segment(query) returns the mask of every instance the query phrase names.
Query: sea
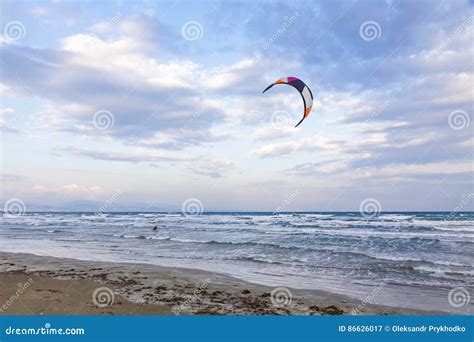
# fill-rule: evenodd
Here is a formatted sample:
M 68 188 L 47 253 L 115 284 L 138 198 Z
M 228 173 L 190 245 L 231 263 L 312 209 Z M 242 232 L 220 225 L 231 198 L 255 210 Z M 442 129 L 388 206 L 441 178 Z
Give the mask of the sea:
M 217 272 L 255 283 L 271 286 L 325 291 L 345 295 L 367 303 L 466 314 L 474 314 L 474 212 L 383 212 L 375 217 L 366 217 L 357 212 L 299 212 L 273 213 L 251 212 L 214 212 L 186 215 L 178 213 L 119 212 L 98 214 L 90 212 L 27 212 L 20 215 L 3 215 L 0 220 L 0 251 L 32 254 L 95 261 L 156 264 L 162 266 L 191 268 Z

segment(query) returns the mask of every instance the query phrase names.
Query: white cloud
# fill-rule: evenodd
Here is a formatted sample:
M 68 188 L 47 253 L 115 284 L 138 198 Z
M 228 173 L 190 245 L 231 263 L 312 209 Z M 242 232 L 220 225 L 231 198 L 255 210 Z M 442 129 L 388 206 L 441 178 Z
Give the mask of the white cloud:
M 284 138 L 290 136 L 294 135 L 297 131 L 294 127 L 286 127 L 274 125 L 268 123 L 267 125 L 260 127 L 256 129 L 254 135 L 254 139 L 258 141 L 272 140 L 276 140 Z
M 89 186 L 83 185 L 79 185 L 75 183 L 69 183 L 59 187 L 40 184 L 33 185 L 32 190 L 34 194 L 42 194 L 57 195 L 71 198 L 80 197 L 89 197 L 102 196 L 105 194 L 105 190 L 101 186 L 95 185 Z
M 62 148 L 60 151 L 87 158 L 98 160 L 112 161 L 129 162 L 135 163 L 140 162 L 176 161 L 187 161 L 195 159 L 197 158 L 193 157 L 166 151 L 159 151 L 151 149 L 137 148 L 133 151 L 125 152 L 118 152 L 112 151 L 112 152 L 82 149 L 76 148 Z
M 283 143 L 269 144 L 264 146 L 251 152 L 251 155 L 257 158 L 262 158 L 282 156 L 287 155 L 298 150 L 299 144 L 295 142 L 281 142 Z
M 222 177 L 232 171 L 237 169 L 237 168 L 234 162 L 229 160 L 212 160 L 199 160 L 188 167 L 196 174 L 205 176 L 213 178 L 218 178 Z
M 132 14 L 112 4 L 95 16 L 82 16 L 81 6 L 60 3 L 25 11 L 33 15 L 41 32 L 32 32 L 28 24 L 26 38 L 11 45 L 5 41 L 0 45 L 2 77 L 0 92 L 7 100 L 0 116 L 0 126 L 5 128 L 10 115 L 25 114 L 21 121 L 21 144 L 16 134 L 8 137 L 16 150 L 13 160 L 30 150 L 45 160 L 55 151 L 86 168 L 102 161 L 123 163 L 115 165 L 131 173 L 136 169 L 131 163 L 154 165 L 173 164 L 177 171 L 206 177 L 186 177 L 182 188 L 194 188 L 189 181 L 206 187 L 207 177 L 229 177 L 229 182 L 238 182 L 231 176 L 242 167 L 245 175 L 238 185 L 249 181 L 293 182 L 296 175 L 319 175 L 305 178 L 307 184 L 326 187 L 354 180 L 354 187 L 362 188 L 369 183 L 396 178 L 430 180 L 448 175 L 466 187 L 465 174 L 472 156 L 472 130 L 453 131 L 448 124 L 449 113 L 460 109 L 472 115 L 473 53 L 471 25 L 463 27 L 468 7 L 456 3 L 443 8 L 444 16 L 432 16 L 423 25 L 404 13 L 414 13 L 427 4 L 411 2 L 393 4 L 389 20 L 384 22 L 382 39 L 368 45 L 357 36 L 358 21 L 367 14 L 365 6 L 359 6 L 344 17 L 345 23 L 327 29 L 325 20 L 340 15 L 340 4 L 320 5 L 314 15 L 321 20 L 301 16 L 288 32 L 264 50 L 255 51 L 255 43 L 267 39 L 281 21 L 280 14 L 291 13 L 293 4 L 269 11 L 268 4 L 260 4 L 249 19 L 246 5 L 233 6 L 232 17 L 239 11 L 243 20 L 230 22 L 227 17 L 208 11 L 203 20 L 205 34 L 202 40 L 190 43 L 180 38 L 180 27 L 173 22 L 168 26 L 152 15 L 143 15 L 143 8 Z M 315 105 L 310 117 L 311 125 L 295 131 L 291 124 L 299 121 L 303 111 L 300 96 L 290 87 L 276 87 L 262 96 L 261 91 L 277 78 L 293 74 L 309 83 L 315 97 Z M 114 117 L 114 126 L 104 131 L 94 128 L 92 117 L 98 110 L 109 110 Z M 78 183 L 51 185 L 50 191 L 79 195 L 84 187 Z M 271 115 L 282 109 L 291 115 L 288 126 L 274 127 Z M 58 23 L 77 23 L 56 45 Z M 313 40 L 322 27 L 328 39 Z M 32 135 L 41 136 L 45 144 L 34 145 Z M 42 167 L 33 166 L 28 177 L 40 184 L 32 175 Z M 275 158 L 271 161 L 247 160 L 249 150 L 254 159 Z M 171 18 L 182 16 L 170 5 Z M 401 36 L 407 40 L 393 51 Z M 99 18 L 92 26 L 90 18 Z M 61 170 L 67 166 L 53 165 Z

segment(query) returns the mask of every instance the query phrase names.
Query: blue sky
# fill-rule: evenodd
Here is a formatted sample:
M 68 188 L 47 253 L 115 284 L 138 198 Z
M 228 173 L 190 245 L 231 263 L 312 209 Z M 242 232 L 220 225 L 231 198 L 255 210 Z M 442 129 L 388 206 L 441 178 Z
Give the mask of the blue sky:
M 197 198 L 206 210 L 357 210 L 366 198 L 376 199 L 382 210 L 457 210 L 474 210 L 474 203 L 463 201 L 473 190 L 473 162 L 473 66 L 474 5 L 472 1 L 198 1 L 1 1 L 0 77 L 1 203 L 18 197 L 29 210 L 53 208 L 73 209 L 108 202 L 111 209 L 178 210 L 186 199 Z M 279 86 L 262 95 L 262 90 L 277 79 L 288 76 L 300 77 L 311 87 L 316 105 L 307 120 L 295 130 L 303 110 L 300 96 L 290 87 Z

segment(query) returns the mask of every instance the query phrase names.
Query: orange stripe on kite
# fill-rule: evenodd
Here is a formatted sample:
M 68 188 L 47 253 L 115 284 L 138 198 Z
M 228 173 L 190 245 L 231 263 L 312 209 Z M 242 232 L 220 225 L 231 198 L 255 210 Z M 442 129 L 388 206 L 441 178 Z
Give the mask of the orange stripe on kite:
M 285 77 L 277 80 L 273 83 L 266 87 L 263 91 L 264 93 L 275 85 L 282 84 L 286 84 L 291 86 L 297 90 L 300 94 L 304 103 L 304 108 L 303 117 L 298 123 L 295 127 L 298 127 L 303 121 L 310 113 L 312 108 L 313 102 L 313 96 L 308 86 L 301 80 L 295 77 Z

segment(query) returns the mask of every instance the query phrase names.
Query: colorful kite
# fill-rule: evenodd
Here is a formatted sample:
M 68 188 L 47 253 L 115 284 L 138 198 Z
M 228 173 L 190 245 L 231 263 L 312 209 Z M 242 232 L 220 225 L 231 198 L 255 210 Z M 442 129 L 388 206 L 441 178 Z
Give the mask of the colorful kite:
M 300 122 L 294 127 L 298 127 L 301 123 L 309 114 L 312 108 L 313 102 L 313 96 L 311 91 L 305 83 L 299 79 L 294 77 L 285 77 L 287 78 L 282 78 L 278 80 L 274 83 L 268 86 L 263 92 L 264 93 L 275 85 L 280 84 L 286 84 L 292 86 L 299 91 L 300 95 L 301 95 L 304 102 L 304 115 Z

